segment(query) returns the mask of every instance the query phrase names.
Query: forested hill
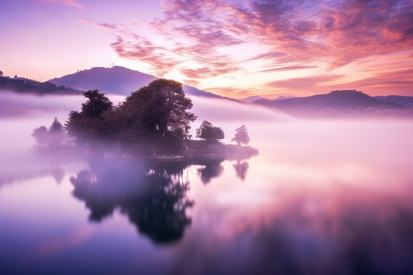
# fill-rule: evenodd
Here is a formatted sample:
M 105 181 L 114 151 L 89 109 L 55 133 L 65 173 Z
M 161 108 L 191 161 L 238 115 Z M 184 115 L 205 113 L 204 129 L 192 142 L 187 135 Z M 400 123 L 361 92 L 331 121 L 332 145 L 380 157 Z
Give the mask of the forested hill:
M 70 88 L 63 86 L 58 86 L 52 83 L 48 82 L 39 82 L 32 80 L 22 78 L 18 78 L 0 77 L 0 90 L 11 91 L 21 93 L 28 93 L 42 95 L 78 95 L 83 94 L 83 91 L 78 90 Z
M 155 80 L 156 76 L 149 75 L 144 73 L 119 66 L 115 66 L 110 68 L 97 67 L 87 70 L 78 71 L 78 72 L 49 80 L 51 83 L 72 87 L 81 90 L 92 90 L 97 89 L 101 92 L 108 94 L 130 95 L 133 92 Z M 215 94 L 203 91 L 191 86 L 183 85 L 183 87 L 187 95 L 198 96 L 222 99 L 229 99 Z
M 388 100 L 375 98 L 356 90 L 342 90 L 340 91 L 334 91 L 327 94 L 320 94 L 307 97 L 303 97 L 280 100 L 273 100 L 263 99 L 253 102 L 256 104 L 275 108 L 296 117 L 347 117 L 368 116 L 393 115 L 398 116 L 413 115 L 413 111 L 411 106 Z

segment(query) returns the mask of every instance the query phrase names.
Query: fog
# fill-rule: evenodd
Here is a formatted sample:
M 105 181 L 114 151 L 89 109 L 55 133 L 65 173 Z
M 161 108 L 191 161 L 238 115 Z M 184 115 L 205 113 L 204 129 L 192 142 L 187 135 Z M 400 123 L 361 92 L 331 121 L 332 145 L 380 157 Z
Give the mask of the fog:
M 0 243 L 7 243 L 0 251 L 11 261 L 10 266 L 16 268 L 15 257 L 40 274 L 52 273 L 67 274 L 86 270 L 107 275 L 115 270 L 123 274 L 142 272 L 149 274 L 228 274 L 228 270 L 241 274 L 406 274 L 413 270 L 410 260 L 413 250 L 411 235 L 413 220 L 413 121 L 392 119 L 312 120 L 299 120 L 274 110 L 230 101 L 193 97 L 193 110 L 198 118 L 192 125 L 191 134 L 205 119 L 224 129 L 225 135 L 224 143 L 230 143 L 236 128 L 245 124 L 251 137 L 250 145 L 259 150 L 259 155 L 248 159 L 199 161 L 190 163 L 185 161 L 165 162 L 95 157 L 86 157 L 79 151 L 55 155 L 51 152 L 39 156 L 34 148 L 35 142 L 30 136 L 34 128 L 44 124 L 48 128 L 55 117 L 64 123 L 70 110 L 79 110 L 84 98 L 75 96 L 41 97 L 0 93 L 0 103 L 12 112 L 2 112 L 0 118 L 1 141 L 0 146 Z M 34 251 L 45 261 L 34 261 L 27 251 Z M 19 240 L 23 234 L 26 241 L 12 243 L 5 240 Z M 25 228 L 25 234 L 17 233 L 12 228 Z M 122 97 L 110 96 L 112 101 L 120 102 Z M 5 253 L 13 247 L 14 254 Z M 78 258 L 91 259 L 87 263 Z

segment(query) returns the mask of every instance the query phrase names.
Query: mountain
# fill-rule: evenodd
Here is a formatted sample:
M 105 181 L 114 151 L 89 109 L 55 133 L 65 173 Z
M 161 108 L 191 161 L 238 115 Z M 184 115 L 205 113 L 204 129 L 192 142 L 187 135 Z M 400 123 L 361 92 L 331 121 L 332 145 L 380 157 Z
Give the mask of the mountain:
M 283 100 L 288 99 L 295 98 L 295 96 L 280 96 L 275 99 L 276 100 Z
M 263 99 L 264 99 L 263 97 L 255 95 L 256 96 L 250 96 L 240 100 L 240 101 L 244 102 L 251 103 L 258 100 Z
M 58 86 L 52 83 L 48 82 L 39 82 L 32 80 L 20 77 L 12 78 L 0 76 L 0 90 L 12 91 L 19 93 L 26 93 L 42 95 L 78 95 L 83 93 L 83 92 L 75 89 L 62 86 Z
M 50 82 L 59 85 L 63 85 L 82 90 L 98 89 L 100 92 L 124 95 L 130 95 L 130 93 L 135 91 L 142 87 L 147 85 L 157 77 L 119 66 L 115 66 L 111 68 L 97 67 L 87 70 L 78 71 L 78 72 L 58 78 L 51 79 Z M 207 92 L 203 91 L 191 86 L 183 85 L 184 89 L 188 95 L 199 96 L 211 98 L 229 99 L 230 98 L 223 97 Z
M 338 91 L 333 91 L 327 94 L 323 94 L 306 97 L 302 97 L 280 100 L 275 100 L 261 99 L 253 103 L 265 106 L 275 108 L 296 117 L 341 117 L 373 115 L 373 116 L 385 114 L 386 115 L 412 115 L 413 113 L 411 108 L 399 103 L 384 101 L 375 98 L 356 90 L 342 90 Z
M 413 104 L 413 97 L 409 96 L 402 96 L 394 95 L 391 95 L 387 96 L 376 96 L 373 98 L 379 99 L 377 100 L 391 102 L 406 105 Z
M 240 101 L 248 103 L 252 103 L 258 100 L 265 99 L 267 98 L 265 98 L 260 96 L 254 95 L 255 96 L 250 96 L 240 100 Z M 275 99 L 276 100 L 282 100 L 286 99 L 295 98 L 294 96 L 280 96 Z

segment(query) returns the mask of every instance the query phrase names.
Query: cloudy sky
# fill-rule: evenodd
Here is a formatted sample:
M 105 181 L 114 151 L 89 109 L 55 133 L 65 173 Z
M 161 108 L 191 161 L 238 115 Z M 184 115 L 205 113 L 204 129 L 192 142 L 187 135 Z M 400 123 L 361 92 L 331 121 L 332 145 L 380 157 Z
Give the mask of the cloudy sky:
M 339 89 L 357 89 L 372 95 L 400 94 L 413 96 L 413 0 L 158 0 L 0 0 L 0 69 L 6 75 L 18 75 L 42 81 L 98 66 L 108 67 L 112 64 L 123 66 L 160 77 L 170 78 L 215 93 L 236 98 L 257 95 L 273 98 L 282 95 L 304 96 Z

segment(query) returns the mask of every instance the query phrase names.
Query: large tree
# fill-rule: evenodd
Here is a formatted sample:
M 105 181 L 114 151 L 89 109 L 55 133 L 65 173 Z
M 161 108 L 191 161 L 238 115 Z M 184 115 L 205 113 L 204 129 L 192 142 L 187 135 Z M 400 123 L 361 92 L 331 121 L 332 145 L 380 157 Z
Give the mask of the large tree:
M 241 143 L 246 145 L 249 143 L 250 139 L 247 128 L 246 129 L 245 125 L 242 125 L 242 126 L 238 128 L 234 131 L 236 131 L 235 137 L 230 141 L 234 142 L 233 141 L 237 142 L 238 145 L 242 144 Z
M 129 96 L 118 108 L 115 113 L 120 126 L 120 139 L 127 141 L 138 141 L 147 144 L 148 153 L 165 152 L 169 152 L 176 149 L 181 145 L 183 141 L 191 137 L 189 133 L 190 125 L 196 118 L 194 114 L 188 111 L 193 105 L 191 99 L 186 97 L 181 83 L 172 80 L 160 79 L 156 79 L 147 86 L 141 88 Z
M 218 127 L 216 127 L 211 123 L 205 120 L 206 121 L 203 121 L 200 127 L 196 131 L 196 137 L 199 138 L 210 141 L 215 141 L 219 139 L 224 139 L 225 137 L 224 133 L 222 129 Z
M 104 93 L 101 93 L 97 90 L 91 90 L 84 93 L 84 95 L 88 100 L 82 104 L 81 112 L 73 111 L 70 112 L 68 121 L 66 123 L 66 128 L 70 136 L 76 137 L 76 142 L 78 143 L 85 144 L 102 138 L 102 133 L 106 132 L 105 131 L 105 126 L 103 123 L 103 116 L 104 112 L 110 111 L 113 106 L 112 102 L 106 97 Z

